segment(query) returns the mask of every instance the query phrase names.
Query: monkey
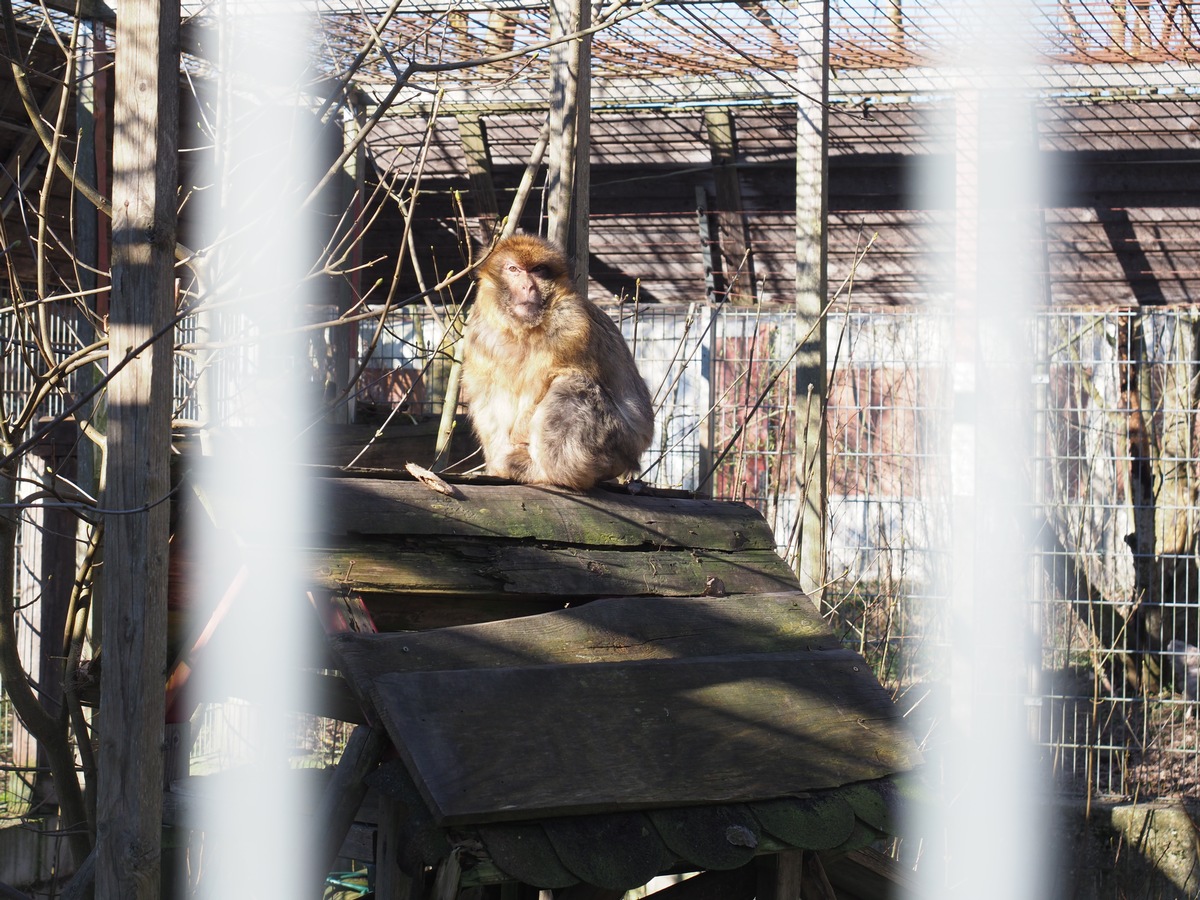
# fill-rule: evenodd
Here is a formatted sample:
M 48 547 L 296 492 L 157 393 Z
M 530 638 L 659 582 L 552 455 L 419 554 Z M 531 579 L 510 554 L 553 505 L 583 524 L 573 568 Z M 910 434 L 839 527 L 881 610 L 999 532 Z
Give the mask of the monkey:
M 610 317 L 571 286 L 567 261 L 558 247 L 538 237 L 521 234 L 502 239 L 482 263 L 477 276 L 476 297 L 466 325 L 461 378 L 469 416 L 484 453 L 486 473 L 524 483 L 554 485 L 583 492 L 603 481 L 635 474 L 641 455 L 651 443 L 654 418 L 651 397 L 621 333 Z

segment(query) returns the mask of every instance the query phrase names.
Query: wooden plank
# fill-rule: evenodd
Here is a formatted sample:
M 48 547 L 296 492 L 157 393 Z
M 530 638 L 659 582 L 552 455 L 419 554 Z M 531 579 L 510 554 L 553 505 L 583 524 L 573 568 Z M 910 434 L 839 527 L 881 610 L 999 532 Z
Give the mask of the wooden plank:
M 413 481 L 358 478 L 320 479 L 317 488 L 324 517 L 320 526 L 326 534 L 360 536 L 435 535 L 497 539 L 529 539 L 578 545 L 687 547 L 729 551 L 775 548 L 774 536 L 760 513 L 743 503 L 628 495 L 602 489 L 580 494 L 544 486 L 457 483 L 462 500 L 438 494 Z
M 756 302 L 757 282 L 751 246 L 749 242 L 739 177 L 737 143 L 734 114 L 729 108 L 709 108 L 704 111 L 704 121 L 713 162 L 720 241 L 721 262 L 727 293 L 723 299 L 735 304 L 750 305 Z
M 312 862 L 313 883 L 319 883 L 331 869 L 334 861 L 348 834 L 367 791 L 365 777 L 377 767 L 387 746 L 386 737 L 382 729 L 361 725 L 354 729 L 331 779 L 327 783 L 314 818 L 325 829 L 318 839 Z
M 914 745 L 898 725 L 896 710 L 859 655 L 850 651 L 826 650 L 659 661 L 397 673 L 375 678 L 371 694 L 376 708 L 440 824 L 446 825 L 706 803 L 737 803 L 832 787 L 911 769 L 919 759 Z
M 568 870 L 578 875 L 583 884 L 606 890 L 624 892 L 642 886 L 668 867 L 672 861 L 669 854 L 646 815 L 638 810 L 593 817 L 570 816 L 553 818 L 541 824 L 555 852 Z M 606 852 L 597 852 L 597 848 L 605 848 Z
M 475 595 L 497 597 L 512 594 L 591 598 L 620 595 L 659 595 L 692 596 L 704 594 L 709 578 L 719 578 L 728 594 L 795 590 L 795 576 L 772 549 L 741 552 L 595 549 L 463 540 L 459 542 L 394 543 L 368 540 L 349 546 L 311 551 L 309 574 L 314 587 L 331 591 L 351 590 L 360 593 Z
M 498 826 L 482 825 L 478 831 L 496 867 L 506 875 L 528 884 L 542 886 L 549 889 L 563 889 L 579 882 L 578 877 L 566 868 L 560 860 L 541 825 L 534 823 L 518 823 Z
M 577 608 L 502 622 L 462 626 L 415 634 L 346 634 L 331 639 L 345 676 L 366 691 L 371 681 L 388 673 L 571 663 L 619 662 L 739 654 L 839 649 L 838 640 L 804 594 L 791 592 L 723 598 L 619 598 L 599 600 Z
M 744 867 L 757 855 L 761 836 L 761 827 L 747 805 L 715 805 L 677 808 L 669 810 L 654 810 L 647 813 L 663 842 L 676 859 L 684 860 L 705 870 L 730 870 Z
M 446 628 L 534 615 L 560 610 L 568 604 L 559 598 L 532 598 L 514 594 L 506 597 L 473 597 L 469 596 L 404 594 L 367 594 L 364 598 L 379 632 L 407 632 Z
M 754 808 L 755 817 L 766 830 L 787 844 L 814 850 L 832 849 L 845 843 L 854 832 L 856 820 L 852 809 L 839 793 L 807 797 L 780 797 L 756 804 Z
M 471 187 L 471 193 L 478 225 L 477 238 L 481 247 L 488 247 L 499 220 L 499 209 L 492 177 L 492 167 L 486 125 L 481 115 L 463 111 L 456 117 Z
M 758 862 L 758 884 L 756 894 L 757 900 L 798 900 L 802 897 L 807 900 L 813 895 L 801 895 L 804 850 L 792 850 L 761 858 Z

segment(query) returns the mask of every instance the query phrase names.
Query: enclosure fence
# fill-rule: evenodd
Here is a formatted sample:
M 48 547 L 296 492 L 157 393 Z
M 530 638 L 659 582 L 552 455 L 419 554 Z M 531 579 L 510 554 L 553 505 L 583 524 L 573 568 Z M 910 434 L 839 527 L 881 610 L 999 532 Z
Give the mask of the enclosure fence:
M 1022 604 L 1039 651 L 1028 682 L 1030 736 L 1064 792 L 1120 796 L 1200 795 L 1200 729 L 1196 726 L 1200 659 L 1197 489 L 1200 485 L 1200 308 L 1157 308 L 1128 311 L 1057 310 L 1040 313 L 1028 323 L 1030 358 L 1027 481 L 1028 566 L 1012 574 L 1012 602 Z M 935 697 L 948 669 L 946 613 L 949 578 L 953 320 L 946 312 L 835 310 L 827 321 L 827 577 L 820 607 L 845 644 L 861 652 L 905 710 L 922 740 L 938 741 Z M 747 502 L 765 515 L 786 558 L 794 557 L 804 454 L 796 430 L 797 410 L 811 401 L 795 382 L 794 352 L 804 337 L 795 314 L 749 308 L 626 306 L 612 308 L 655 398 L 658 429 L 640 475 L 647 484 Z M 355 401 L 364 409 L 404 412 L 392 422 L 440 412 L 454 354 L 455 325 L 434 308 L 404 308 L 394 313 L 369 360 Z M 24 650 L 34 651 L 45 625 L 37 616 L 40 546 L 65 528 L 37 504 L 23 510 L 17 596 Z M 2 376 L 6 403 L 28 395 L 37 361 L 14 336 L 6 346 Z M 38 764 L 8 712 L 2 717 L 0 759 L 12 786 Z M 194 357 L 180 354 L 178 410 L 194 411 Z M 226 712 L 219 723 L 206 711 L 195 749 L 203 757 L 207 732 L 237 726 Z M 34 459 L 19 495 L 34 493 L 45 473 Z M 70 323 L 61 323 L 64 348 L 72 345 Z M 322 737 L 311 749 L 321 756 L 331 741 Z
M 1030 733 L 1065 792 L 1140 796 L 1200 792 L 1200 737 L 1196 729 L 1197 627 L 1197 432 L 1200 401 L 1200 312 L 1190 307 L 1134 311 L 1046 311 L 1028 323 L 1032 380 L 1028 395 L 1028 570 L 1013 573 L 1012 597 L 1024 607 L 1040 653 L 1029 683 Z M 907 710 L 921 737 L 936 741 L 935 703 L 924 703 L 945 676 L 950 534 L 950 429 L 952 422 L 952 318 L 943 312 L 908 310 L 834 311 L 827 321 L 827 574 L 822 609 L 845 643 L 861 652 Z M 656 400 L 657 433 L 640 475 L 646 483 L 748 502 L 773 526 L 781 554 L 794 558 L 800 484 L 795 416 L 803 397 L 794 381 L 793 354 L 802 337 L 794 314 L 760 309 L 626 306 L 612 308 Z M 373 357 L 364 396 L 405 402 L 410 413 L 438 414 L 450 364 L 445 321 L 424 309 L 399 310 Z

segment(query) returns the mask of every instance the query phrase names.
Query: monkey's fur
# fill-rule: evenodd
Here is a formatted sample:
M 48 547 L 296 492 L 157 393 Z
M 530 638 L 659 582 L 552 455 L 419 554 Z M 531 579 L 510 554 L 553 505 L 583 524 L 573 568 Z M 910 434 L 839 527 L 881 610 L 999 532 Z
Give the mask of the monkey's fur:
M 572 289 L 564 255 L 551 244 L 534 236 L 518 235 L 501 240 L 480 269 L 475 303 L 466 329 L 462 382 L 472 423 L 484 451 L 487 473 L 527 483 L 556 485 L 583 491 L 600 481 L 634 473 L 652 437 L 653 413 L 649 392 L 617 327 L 604 312 Z

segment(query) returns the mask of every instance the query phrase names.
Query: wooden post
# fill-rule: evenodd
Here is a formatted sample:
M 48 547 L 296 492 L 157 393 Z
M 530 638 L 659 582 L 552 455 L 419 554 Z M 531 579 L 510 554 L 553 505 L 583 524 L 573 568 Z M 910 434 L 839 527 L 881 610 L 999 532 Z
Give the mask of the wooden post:
M 415 895 L 420 895 L 419 886 L 414 886 L 411 879 L 402 869 L 399 862 L 401 849 L 403 845 L 404 824 L 402 818 L 404 814 L 401 804 L 387 798 L 381 803 L 376 839 L 375 856 L 376 873 L 375 896 L 380 900 L 409 900 Z
M 902 4 L 902 0 L 888 0 L 887 6 L 889 23 L 889 40 L 894 46 L 893 50 L 899 50 L 903 48 L 905 42 L 904 19 Z
M 477 219 L 477 238 L 482 248 L 489 246 L 499 220 L 499 209 L 493 181 L 490 151 L 488 143 L 486 126 L 480 114 L 463 112 L 456 119 L 467 164 L 473 204 Z
M 156 898 L 160 891 L 160 872 L 167 591 L 169 458 L 172 379 L 173 260 L 176 230 L 179 28 L 179 4 L 157 0 L 127 0 L 118 18 L 113 153 L 113 258 L 110 321 L 110 371 L 123 364 L 108 384 L 109 446 L 105 508 L 116 511 L 106 516 L 103 579 L 106 627 L 101 699 L 96 888 L 99 897 Z M 152 338 L 153 342 L 127 362 L 132 354 Z
M 341 759 L 325 789 L 315 819 L 327 829 L 315 860 L 314 883 L 320 883 L 336 858 L 367 791 L 367 786 L 364 780 L 377 766 L 388 744 L 383 729 L 360 725 L 355 728 L 343 752 Z
M 576 289 L 586 296 L 588 279 L 588 228 L 590 180 L 589 164 L 590 146 L 590 35 L 556 45 L 551 52 L 551 89 L 549 125 L 549 157 L 547 182 L 549 218 L 547 237 L 565 248 L 567 255 L 574 263 Z M 590 26 L 590 3 L 586 0 L 553 0 L 550 7 L 551 39 L 573 34 Z
M 825 562 L 825 511 L 826 465 L 824 415 L 827 389 L 826 370 L 827 239 L 828 105 L 828 4 L 822 0 L 800 0 L 799 9 L 797 132 L 796 291 L 799 336 L 808 335 L 796 359 L 797 388 L 796 431 L 798 446 L 797 476 L 800 499 L 796 569 L 802 589 L 819 605 L 823 590 Z
M 800 850 L 791 850 L 768 856 L 760 857 L 758 861 L 758 888 L 756 896 L 757 900 L 800 900 L 804 852 Z
M 724 299 L 736 304 L 751 305 L 757 301 L 756 282 L 736 163 L 737 154 L 734 116 L 729 109 L 705 109 L 704 118 L 713 164 L 716 187 L 719 248 L 727 292 Z

